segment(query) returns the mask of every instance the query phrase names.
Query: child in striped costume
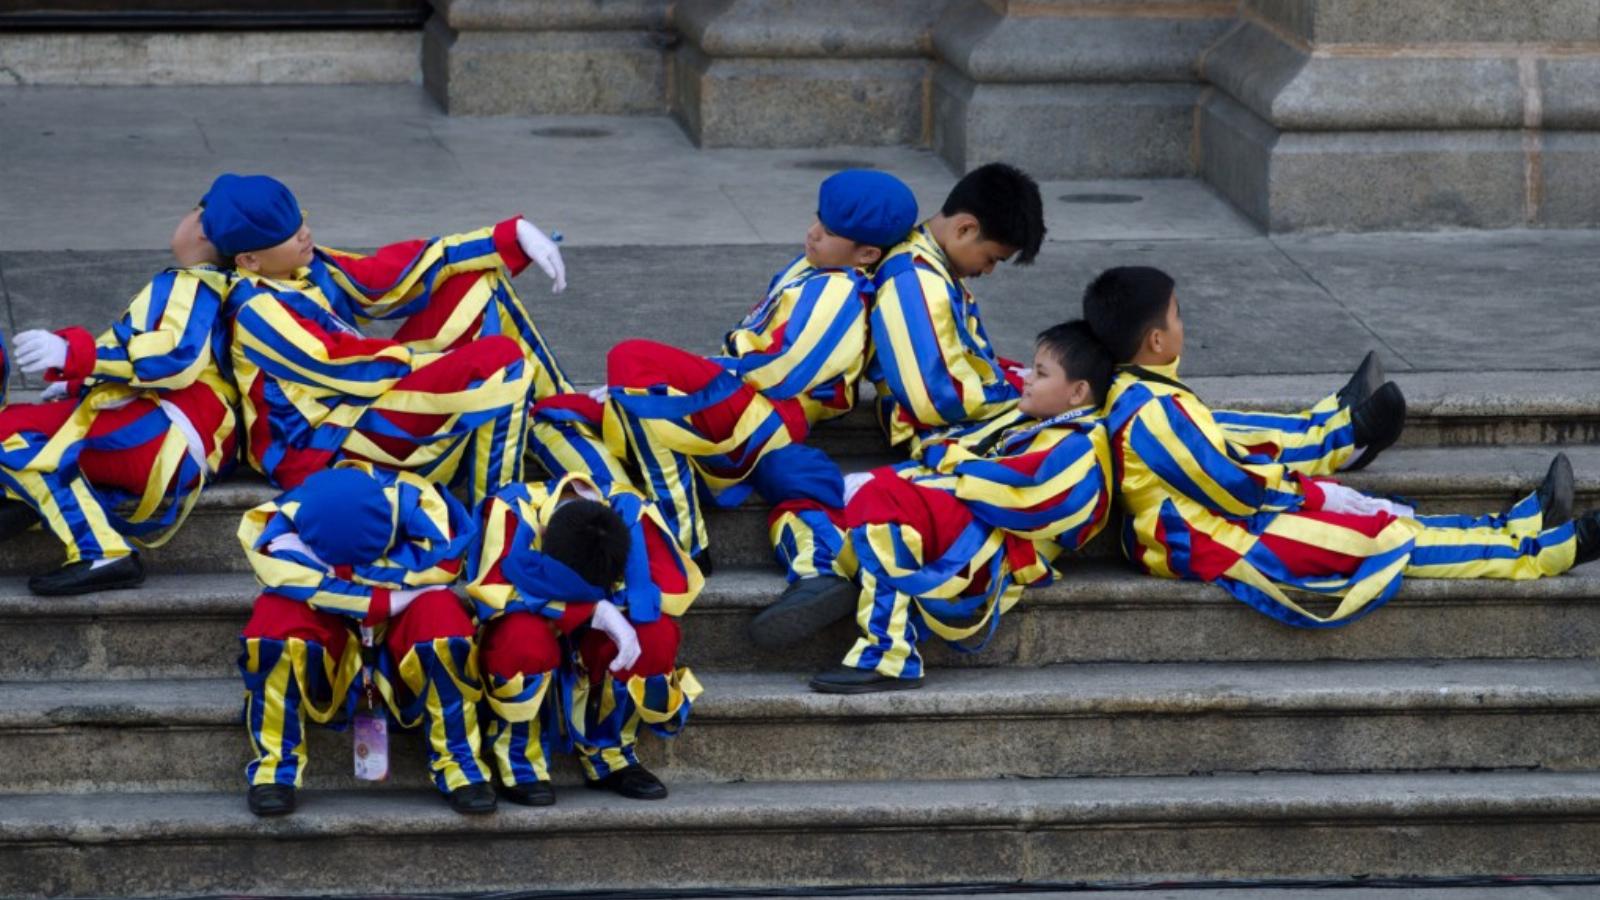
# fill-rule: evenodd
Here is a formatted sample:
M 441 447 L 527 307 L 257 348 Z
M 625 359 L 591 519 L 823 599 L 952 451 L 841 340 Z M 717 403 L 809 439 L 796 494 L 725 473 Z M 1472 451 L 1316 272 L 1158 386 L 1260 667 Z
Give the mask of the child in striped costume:
M 1364 616 L 1392 597 L 1404 577 L 1525 579 L 1555 575 L 1600 556 L 1600 513 L 1571 518 L 1572 475 L 1564 457 L 1557 457 L 1540 489 L 1496 516 L 1418 515 L 1407 506 L 1368 496 L 1277 461 L 1231 439 L 1206 406 L 1176 375 L 1185 334 L 1173 280 L 1157 269 L 1131 267 L 1106 270 L 1085 290 L 1083 311 L 1097 338 L 1119 365 L 1103 413 L 1116 466 L 1116 489 L 1126 514 L 1121 544 L 1130 560 L 1149 574 L 1214 582 L 1238 599 L 1285 623 L 1303 627 L 1334 627 Z M 1355 409 L 1351 442 L 1359 447 L 1373 434 L 1398 434 L 1398 425 L 1381 421 L 1404 415 L 1398 388 L 1389 382 Z

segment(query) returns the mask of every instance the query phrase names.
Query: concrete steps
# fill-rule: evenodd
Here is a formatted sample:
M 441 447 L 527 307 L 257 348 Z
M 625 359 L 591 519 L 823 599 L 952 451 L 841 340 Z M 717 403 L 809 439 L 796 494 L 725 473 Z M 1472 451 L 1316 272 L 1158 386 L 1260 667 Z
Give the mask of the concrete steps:
M 12 896 L 338 892 L 358 883 L 365 892 L 830 885 L 1110 880 L 1136 873 L 1149 880 L 1322 876 L 1333 872 L 1377 876 L 1528 872 L 1552 874 L 1593 872 L 1593 848 L 1600 835 L 1600 776 L 1589 773 L 1473 773 L 1327 776 L 1285 775 L 1206 777 L 945 781 L 910 790 L 905 782 L 684 784 L 661 803 L 630 803 L 580 790 L 560 790 L 558 806 L 545 809 L 504 808 L 492 818 L 462 818 L 423 792 L 307 792 L 300 812 L 284 820 L 254 820 L 237 792 L 162 795 L 11 796 L 0 798 L 0 893 Z M 607 841 L 606 866 L 594 865 L 595 840 Z
M 1475 513 L 1501 510 L 1528 492 L 1540 481 L 1555 451 L 1565 451 L 1571 457 L 1576 476 L 1578 511 L 1600 505 L 1600 445 L 1561 445 L 1519 446 L 1494 445 L 1446 447 L 1399 447 L 1389 450 L 1373 468 L 1340 476 L 1341 481 L 1360 490 L 1405 498 L 1426 513 Z M 253 474 L 238 474 L 204 493 L 186 525 L 169 544 L 143 554 L 148 569 L 154 572 L 248 571 L 236 538 L 239 516 L 244 511 L 271 498 L 276 494 Z M 753 501 L 737 509 L 718 512 L 708 518 L 713 556 L 721 567 L 769 565 L 771 552 L 767 537 L 765 506 Z M 60 563 L 62 550 L 52 536 L 38 530 L 7 543 L 7 553 L 0 560 L 0 575 L 30 574 Z M 893 461 L 880 450 L 873 456 L 857 455 L 848 436 L 837 456 L 846 470 L 863 470 Z M 1111 557 L 1118 553 L 1108 532 L 1081 553 L 1089 557 Z M 818 446 L 835 451 L 833 436 L 823 435 Z
M 1600 642 L 1600 569 L 1585 567 L 1558 578 L 1529 582 L 1409 580 L 1385 608 L 1345 628 L 1313 631 L 1291 628 L 1270 620 L 1210 585 L 1145 578 L 1111 562 L 1093 561 L 1073 568 L 1054 585 L 1027 591 L 982 652 L 962 655 L 936 643 L 925 647 L 930 668 L 1035 667 L 1080 662 L 1221 662 L 1408 659 L 1569 659 L 1591 657 Z M 0 578 L 0 682 L 234 677 L 239 635 L 257 587 L 245 574 L 153 575 L 142 589 L 71 598 L 33 597 L 20 578 Z M 778 652 L 750 648 L 744 635 L 749 619 L 782 591 L 784 578 L 772 570 L 732 569 L 715 573 L 686 619 L 682 659 L 698 671 L 813 671 L 835 664 L 855 639 L 854 623 L 840 622 L 806 644 Z
M 694 726 L 673 742 L 646 741 L 648 764 L 671 783 L 720 782 L 1183 775 L 1191 773 L 1401 771 L 1464 768 L 1586 770 L 1600 763 L 1600 668 L 1589 660 L 1552 661 L 1082 665 L 1035 669 L 936 672 L 924 688 L 910 693 L 846 697 L 810 693 L 801 672 L 704 673 Z M 250 755 L 240 723 L 237 679 L 182 680 L 0 685 L 0 757 L 6 758 L 8 792 L 233 791 Z M 349 775 L 349 737 L 318 729 L 311 740 L 306 787 L 348 789 L 362 786 Z M 428 784 L 420 734 L 395 735 L 391 787 L 422 789 Z M 577 783 L 576 767 L 568 765 L 562 781 Z

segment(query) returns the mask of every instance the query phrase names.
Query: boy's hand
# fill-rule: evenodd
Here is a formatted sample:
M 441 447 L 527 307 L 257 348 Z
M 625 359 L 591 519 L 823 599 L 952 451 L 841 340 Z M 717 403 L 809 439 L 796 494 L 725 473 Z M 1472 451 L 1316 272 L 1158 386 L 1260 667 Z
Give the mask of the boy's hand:
M 62 370 L 66 365 L 68 350 L 68 343 L 65 339 L 51 332 L 40 330 L 29 330 L 16 335 L 14 342 L 19 369 L 26 374 L 36 374 L 52 369 Z
M 853 498 L 862 487 L 874 477 L 874 472 L 865 472 L 863 473 L 850 473 L 843 476 L 844 486 L 843 497 L 845 505 L 848 505 Z
M 40 402 L 49 402 L 65 398 L 68 393 L 67 382 L 61 381 L 55 381 L 47 384 L 40 395 Z
M 590 623 L 607 635 L 617 647 L 617 655 L 608 668 L 613 672 L 620 672 L 631 668 L 640 656 L 641 650 L 635 629 L 618 608 L 608 600 L 600 600 L 595 606 Z
M 566 287 L 564 264 L 558 247 L 547 235 L 525 219 L 518 219 L 516 227 L 516 232 L 518 243 L 523 252 L 540 267 L 553 282 L 552 293 L 561 293 Z

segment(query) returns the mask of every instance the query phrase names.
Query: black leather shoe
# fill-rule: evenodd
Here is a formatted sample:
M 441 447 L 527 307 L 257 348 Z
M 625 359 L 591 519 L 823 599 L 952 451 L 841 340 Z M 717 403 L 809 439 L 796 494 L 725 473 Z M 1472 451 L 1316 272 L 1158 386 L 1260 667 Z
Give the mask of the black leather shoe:
M 550 781 L 538 781 L 533 783 L 505 785 L 500 790 L 501 795 L 508 801 L 525 806 L 552 806 L 557 801 Z
M 1351 464 L 1345 467 L 1345 471 L 1354 471 L 1366 467 L 1384 450 L 1395 443 L 1404 429 L 1406 406 L 1403 394 L 1394 382 L 1384 384 L 1369 397 L 1354 408 L 1352 419 L 1355 445 L 1364 449 L 1361 455 Z
M 833 669 L 816 675 L 809 682 L 810 689 L 817 692 L 840 694 L 860 694 L 889 691 L 918 689 L 922 686 L 922 679 L 898 678 L 882 675 L 874 671 L 839 666 Z
M 64 566 L 52 572 L 31 577 L 28 582 L 30 590 L 35 594 L 48 596 L 75 595 L 99 591 L 139 587 L 146 576 L 137 554 L 131 554 L 106 565 L 95 568 L 90 560 L 84 560 Z
M 691 559 L 696 565 L 703 576 L 710 577 L 713 571 L 714 565 L 709 549 L 705 549 Z
M 0 500 L 0 542 L 21 534 L 40 522 L 40 517 L 33 507 L 19 500 L 7 498 Z
M 641 765 L 635 764 L 614 772 L 599 780 L 586 781 L 586 787 L 596 790 L 609 790 L 627 798 L 641 800 L 659 800 L 668 797 L 668 789 L 660 780 Z
M 793 645 L 815 634 L 830 624 L 847 616 L 856 609 L 861 590 L 852 581 L 832 574 L 800 579 L 790 584 L 777 601 L 754 617 L 748 628 L 748 635 L 755 645 L 765 650 Z
M 1385 381 L 1384 371 L 1376 351 L 1370 351 L 1363 360 L 1345 386 L 1338 391 L 1339 404 L 1343 407 L 1353 407 L 1363 402 L 1373 395 Z
M 247 797 L 248 807 L 253 814 L 263 817 L 285 815 L 293 812 L 295 808 L 295 788 L 287 785 L 273 784 L 251 785 Z
M 1563 453 L 1558 453 L 1552 461 L 1545 477 L 1537 490 L 1537 496 L 1542 512 L 1542 527 L 1546 529 L 1561 526 L 1572 519 L 1575 488 L 1573 471 L 1568 457 Z
M 1576 543 L 1574 566 L 1590 562 L 1600 557 L 1600 511 L 1589 511 L 1573 519 Z
M 495 811 L 497 804 L 495 793 L 492 787 L 486 783 L 477 783 L 462 786 L 450 791 L 446 797 L 447 801 L 453 810 L 459 813 L 469 815 L 489 814 Z

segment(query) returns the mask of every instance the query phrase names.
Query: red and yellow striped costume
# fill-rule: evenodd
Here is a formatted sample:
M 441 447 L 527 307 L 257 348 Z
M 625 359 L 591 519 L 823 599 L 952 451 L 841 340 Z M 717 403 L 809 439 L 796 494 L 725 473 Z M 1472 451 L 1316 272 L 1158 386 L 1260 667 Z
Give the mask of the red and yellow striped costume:
M 231 285 L 231 276 L 210 266 L 164 270 L 136 295 L 125 312 L 98 340 L 79 327 L 58 332 L 69 344 L 64 368 L 45 373 L 50 380 L 69 382 L 70 399 L 38 404 L 13 404 L 0 410 L 0 485 L 6 494 L 29 503 L 66 547 L 67 562 L 116 558 L 133 552 L 130 538 L 152 547 L 164 542 L 182 522 L 204 486 L 232 467 L 236 455 L 236 393 L 226 370 L 224 303 Z
M 1320 510 L 1320 489 L 1290 466 L 1235 443 L 1194 393 L 1176 379 L 1176 364 L 1170 367 L 1126 368 L 1118 374 L 1108 399 L 1106 416 L 1119 495 L 1126 512 L 1122 546 L 1130 559 L 1152 575 L 1213 581 L 1241 600 L 1285 623 L 1306 627 L 1340 626 L 1373 610 L 1394 595 L 1404 574 L 1422 577 L 1525 579 L 1558 574 L 1571 566 L 1576 544 L 1571 523 L 1546 529 L 1536 496 L 1530 496 L 1502 516 L 1354 516 Z M 1294 590 L 1302 600 L 1321 599 L 1332 609 L 1319 610 L 1289 597 Z
M 482 758 L 476 708 L 483 694 L 478 672 L 474 622 L 450 588 L 477 533 L 468 511 L 447 492 L 411 473 L 378 471 L 369 464 L 346 461 L 338 465 L 358 468 L 377 476 L 394 511 L 395 533 L 383 558 L 359 566 L 328 566 L 298 538 L 295 520 L 299 507 L 291 491 L 244 514 L 238 535 L 262 589 L 241 638 L 239 666 L 246 688 L 244 719 L 256 757 L 245 770 L 250 784 L 300 785 L 306 764 L 303 748 L 307 721 L 340 727 L 335 718 L 354 707 L 362 661 L 357 626 L 371 627 L 380 656 L 373 677 L 390 713 L 403 728 L 422 727 L 428 743 L 432 778 L 442 792 L 489 780 Z M 428 588 L 397 616 L 389 617 L 389 594 L 396 590 Z
M 467 590 L 484 622 L 481 661 L 487 680 L 487 732 L 504 785 L 549 781 L 548 760 L 557 742 L 577 748 L 587 776 L 594 781 L 637 762 L 636 743 L 641 726 L 669 738 L 682 729 L 701 688 L 690 671 L 675 664 L 680 635 L 678 620 L 701 591 L 703 578 L 651 503 L 636 491 L 617 483 L 603 491 L 593 480 L 576 473 L 548 483 L 507 485 L 481 506 L 481 537 L 469 564 Z M 614 593 L 589 585 L 563 566 L 538 564 L 549 559 L 537 553 L 547 522 L 567 492 L 606 502 L 632 531 L 632 544 L 623 583 Z M 636 629 L 642 653 L 630 669 L 614 674 L 608 669 L 618 650 L 608 637 L 586 625 L 599 599 L 609 599 L 622 609 Z
M 528 403 L 571 388 L 508 281 L 529 262 L 516 242 L 514 218 L 474 233 L 394 244 L 365 257 L 318 248 L 310 266 L 281 282 L 245 271 L 230 298 L 235 374 L 243 397 L 249 462 L 276 484 L 290 487 L 339 458 L 351 458 L 417 471 L 438 482 L 467 481 L 475 499 L 520 477 Z M 363 336 L 355 326 L 371 319 L 405 319 L 393 340 Z

